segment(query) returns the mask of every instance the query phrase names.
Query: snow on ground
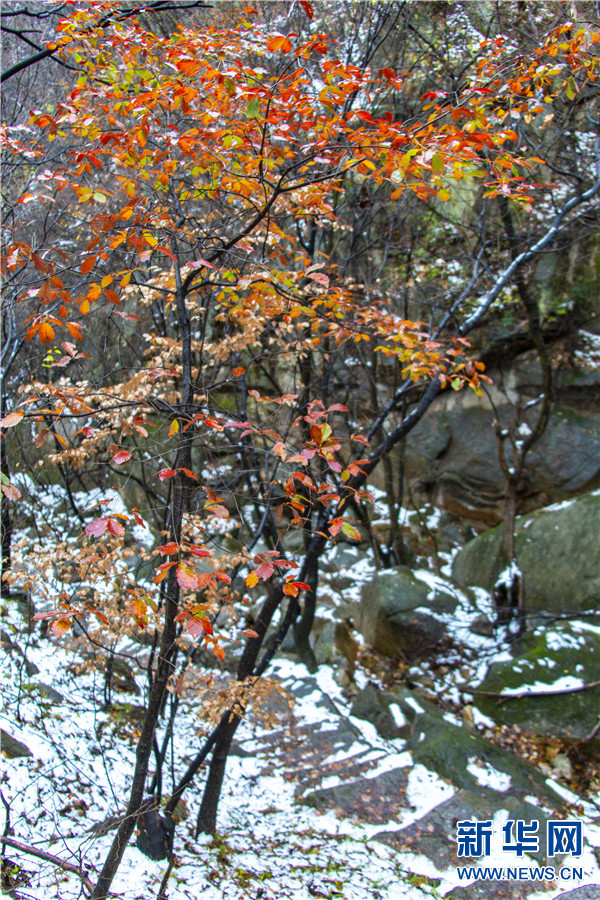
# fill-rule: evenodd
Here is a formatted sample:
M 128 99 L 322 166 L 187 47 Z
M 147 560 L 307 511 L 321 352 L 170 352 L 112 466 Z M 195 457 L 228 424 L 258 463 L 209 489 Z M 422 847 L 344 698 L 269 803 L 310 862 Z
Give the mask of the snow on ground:
M 269 758 L 263 742 L 266 731 L 250 718 L 241 725 L 235 738 L 248 754 L 230 756 L 219 812 L 217 837 L 193 836 L 203 779 L 185 795 L 190 817 L 178 825 L 175 844 L 176 860 L 168 882 L 168 900 L 280 900 L 306 900 L 318 896 L 348 900 L 419 900 L 427 895 L 441 897 L 459 883 L 455 867 L 439 872 L 427 857 L 397 850 L 372 838 L 387 826 L 364 824 L 295 803 L 296 785 L 277 767 L 264 774 Z M 74 673 L 69 667 L 79 657 L 64 643 L 23 632 L 23 621 L 10 602 L 1 625 L 39 669 L 39 675 L 28 676 L 19 654 L 5 655 L 0 673 L 3 701 L 0 713 L 0 726 L 31 749 L 32 757 L 1 761 L 0 788 L 15 839 L 86 867 L 92 882 L 109 848 L 114 832 L 99 837 L 90 827 L 123 810 L 135 759 L 136 709 L 144 703 L 144 681 L 137 679 L 143 696 L 120 694 L 112 711 L 104 707 L 104 678 L 101 672 Z M 396 768 L 407 769 L 407 807 L 388 828 L 408 827 L 454 794 L 454 788 L 421 765 L 415 765 L 402 740 L 383 740 L 370 723 L 350 716 L 349 700 L 326 665 L 311 677 L 301 664 L 278 658 L 271 671 L 295 697 L 294 715 L 299 727 L 330 728 L 345 718 L 357 733 L 356 743 L 319 760 L 322 766 L 358 756 L 373 763 L 364 780 Z M 450 635 L 472 655 L 467 676 L 450 649 L 445 679 L 432 671 L 435 692 L 452 701 L 469 700 L 463 684 L 477 685 L 492 659 L 511 658 L 500 652 L 496 641 L 470 633 L 469 627 L 475 615 L 493 615 L 487 592 L 475 590 L 475 607 L 465 594 L 423 568 L 415 575 L 429 586 L 432 606 L 436 590 L 455 591 L 457 611 L 443 616 Z M 326 560 L 334 577 L 345 576 L 348 585 L 340 591 L 331 590 L 331 604 L 321 617 L 333 619 L 360 599 L 361 586 L 376 571 L 371 552 L 362 547 L 336 543 Z M 112 889 L 121 900 L 149 900 L 156 897 L 167 863 L 151 861 L 132 845 L 127 850 Z M 78 877 L 11 849 L 7 855 L 23 864 L 31 883 L 20 891 L 28 900 L 70 900 L 81 895 Z M 198 696 L 184 694 L 177 722 L 173 753 L 175 776 L 180 775 L 201 744 Z M 508 791 L 504 775 L 474 759 L 465 762 L 481 785 Z M 599 879 L 600 871 L 589 849 L 581 861 L 588 881 Z M 105 493 L 89 500 L 111 500 L 110 513 L 126 512 L 117 493 Z M 590 824 L 585 831 L 591 843 L 600 846 L 600 827 Z M 530 894 L 530 900 L 552 900 L 562 888 Z M 39 683 L 50 686 L 64 696 L 62 701 L 35 689 Z M 487 728 L 495 724 L 473 708 L 474 724 Z M 579 800 L 555 781 L 552 786 L 571 803 Z M 582 806 L 586 815 L 597 818 L 597 808 L 591 802 Z M 506 858 L 482 860 L 481 865 L 507 865 Z M 354 679 L 360 689 L 368 680 L 360 669 Z M 338 784 L 334 774 L 321 782 L 321 788 Z M 399 726 L 404 724 L 400 707 L 391 708 Z M 431 666 L 425 661 L 416 671 L 427 675 Z M 441 880 L 436 890 L 426 883 L 427 878 Z M 566 639 L 549 633 L 548 644 Z M 581 621 L 581 632 L 597 627 Z M 328 589 L 330 579 L 324 572 L 323 589 Z M 135 536 L 147 542 L 148 531 Z
M 361 824 L 294 804 L 295 785 L 276 770 L 270 775 L 260 774 L 266 762 L 258 740 L 265 732 L 251 722 L 244 722 L 236 735 L 244 749 L 255 748 L 255 756 L 231 756 L 219 812 L 219 836 L 193 838 L 199 795 L 197 789 L 186 796 L 190 817 L 177 827 L 176 862 L 169 881 L 168 900 L 241 900 L 247 898 L 308 900 L 315 895 L 350 900 L 413 900 L 436 895 L 413 874 L 441 880 L 436 896 L 441 896 L 458 883 L 454 867 L 440 873 L 426 857 L 394 850 L 371 837 L 386 826 Z M 11 810 L 11 822 L 16 838 L 70 861 L 99 867 L 113 836 L 98 837 L 89 831 L 91 825 L 122 809 L 134 760 L 134 744 L 108 710 L 101 709 L 102 679 L 97 673 L 74 675 L 67 671 L 73 656 L 53 640 L 42 641 L 32 636 L 25 651 L 41 671 L 30 682 L 44 681 L 63 694 L 69 704 L 45 701 L 23 685 L 29 680 L 16 658 L 6 657 L 2 670 L 4 705 L 0 719 L 1 727 L 31 747 L 33 757 L 2 762 L 1 791 Z M 360 731 L 361 746 L 368 744 L 377 761 L 368 778 L 400 766 L 409 769 L 407 796 L 411 807 L 401 821 L 388 823 L 396 828 L 408 825 L 451 796 L 455 789 L 420 765 L 414 766 L 401 740 L 384 741 L 370 724 L 352 717 L 351 724 Z M 321 666 L 314 680 L 315 688 L 295 700 L 294 715 L 300 724 L 328 727 L 349 715 L 348 704 L 329 667 Z M 112 889 L 123 900 L 148 900 L 156 895 L 166 863 L 151 861 L 134 847 L 129 847 Z M 78 877 L 11 850 L 9 856 L 20 859 L 32 882 L 22 895 L 33 900 L 70 900 L 80 895 Z M 189 758 L 198 746 L 197 700 L 184 700 L 175 743 L 175 760 Z M 274 662 L 273 672 L 289 690 L 312 681 L 303 665 L 283 659 Z M 498 773 L 471 760 L 480 783 L 508 789 L 498 783 Z M 537 900 L 551 900 L 559 891 L 536 893 Z M 120 702 L 140 702 L 135 696 L 120 696 Z M 345 756 L 352 756 L 356 749 L 350 746 Z M 321 704 L 324 693 L 332 703 Z

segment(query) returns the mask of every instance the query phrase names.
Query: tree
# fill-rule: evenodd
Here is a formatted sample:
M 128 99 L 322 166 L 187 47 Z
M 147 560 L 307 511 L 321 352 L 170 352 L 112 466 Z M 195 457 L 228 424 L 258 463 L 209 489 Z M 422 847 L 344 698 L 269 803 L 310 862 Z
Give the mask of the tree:
M 539 121 L 550 105 L 575 101 L 597 76 L 596 35 L 563 23 L 526 55 L 504 49 L 502 39 L 485 41 L 450 92 L 429 90 L 403 108 L 406 74 L 373 61 L 399 21 L 401 5 L 372 21 L 361 67 L 342 55 L 308 2 L 295 9 L 300 34 L 256 22 L 253 10 L 217 10 L 211 24 L 181 24 L 167 36 L 113 1 L 72 7 L 57 27 L 54 54 L 80 72 L 55 108 L 41 107 L 2 135 L 6 169 L 15 188 L 4 232 L 5 334 L 12 361 L 26 347 L 46 354 L 14 393 L 0 424 L 60 469 L 70 501 L 73 538 L 47 548 L 64 589 L 39 616 L 59 638 L 76 622 L 95 642 L 107 647 L 135 628 L 149 630 L 148 697 L 129 800 L 93 895 L 104 899 L 137 822 L 149 846 L 158 829 L 162 855 L 171 852 L 175 806 L 205 760 L 211 759 L 198 819 L 199 830 L 213 831 L 230 743 L 259 680 L 292 625 L 300 652 L 312 664 L 309 637 L 318 596 L 319 561 L 328 541 L 360 539 L 368 477 L 420 420 L 442 389 L 481 388 L 483 365 L 469 359 L 466 339 L 523 266 L 550 245 L 574 208 L 591 202 L 600 189 L 598 176 L 562 204 L 533 245 L 514 254 L 508 265 L 484 269 L 484 240 L 469 280 L 428 326 L 400 314 L 393 296 L 365 297 L 353 279 L 352 257 L 364 228 L 357 227 L 348 248 L 336 231 L 344 229 L 343 199 L 376 192 L 388 204 L 413 201 L 439 213 L 460 184 L 481 185 L 482 200 L 508 202 L 522 215 L 530 215 L 536 186 L 524 180 L 543 160 L 524 151 L 512 119 Z M 235 635 L 247 638 L 236 669 L 239 689 L 167 800 L 165 819 L 158 815 L 164 762 L 185 674 L 198 642 L 222 659 L 230 615 Z M 123 474 L 144 499 L 124 511 L 80 509 L 69 486 L 73 477 L 86 489 Z M 383 403 L 374 391 L 372 416 L 349 408 L 339 386 L 367 344 L 364 372 L 375 386 L 382 372 L 392 376 L 393 389 Z M 152 551 L 127 549 L 130 525 L 143 526 L 157 503 L 158 532 Z M 40 585 L 42 567 L 21 551 L 3 580 Z M 239 604 L 253 590 L 263 601 L 250 627 L 239 625 Z M 3 490 L 14 503 L 20 498 L 11 480 L 3 434 Z M 290 559 L 284 538 L 297 529 L 303 540 L 298 560 Z M 225 553 L 219 545 L 223 525 L 235 521 L 237 534 Z M 3 559 L 10 565 L 11 523 L 3 524 Z M 156 763 L 148 798 L 144 799 L 153 751 Z M 160 746 L 156 731 L 162 714 L 167 721 Z

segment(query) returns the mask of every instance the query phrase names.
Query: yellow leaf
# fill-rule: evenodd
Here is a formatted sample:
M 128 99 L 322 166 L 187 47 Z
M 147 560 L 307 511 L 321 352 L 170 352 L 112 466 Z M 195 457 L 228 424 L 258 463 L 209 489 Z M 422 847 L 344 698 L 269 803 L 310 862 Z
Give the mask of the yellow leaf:
M 172 437 L 179 432 L 179 423 L 177 419 L 173 420 L 169 429 L 168 437 Z

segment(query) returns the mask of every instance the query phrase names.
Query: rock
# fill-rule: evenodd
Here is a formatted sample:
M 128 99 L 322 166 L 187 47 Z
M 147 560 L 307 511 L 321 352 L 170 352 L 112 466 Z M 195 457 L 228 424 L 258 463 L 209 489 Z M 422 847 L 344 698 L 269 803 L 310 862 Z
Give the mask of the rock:
M 513 659 L 492 664 L 478 690 L 499 692 L 505 689 L 517 689 L 540 683 L 547 684 L 549 691 L 559 678 L 572 675 L 583 683 L 598 681 L 598 661 L 600 657 L 600 634 L 587 628 L 585 623 L 571 622 L 556 623 L 552 628 L 539 629 L 512 647 Z M 600 705 L 600 687 L 577 692 L 548 695 L 533 693 L 528 696 L 511 699 L 498 705 L 496 697 L 474 692 L 476 707 L 500 724 L 516 725 L 524 731 L 543 734 L 551 734 L 570 741 L 582 740 L 591 732 L 597 722 Z M 589 744 L 600 745 L 600 734 L 596 740 Z
M 112 666 L 111 685 L 117 692 L 133 694 L 139 696 L 141 692 L 135 680 L 133 669 L 126 661 L 115 656 L 112 661 Z
M 335 639 L 335 622 L 328 620 L 322 623 L 322 627 L 318 631 L 313 647 L 315 658 L 319 665 L 326 663 L 328 664 L 332 663 L 336 654 Z
M 422 499 L 479 528 L 495 526 L 504 516 L 505 480 L 499 465 L 493 422 L 496 417 L 486 397 L 478 398 L 472 391 L 443 394 L 428 414 L 413 430 L 407 443 L 405 458 L 405 473 Z M 595 488 L 600 482 L 600 458 L 598 451 L 600 416 L 596 408 L 589 409 L 567 405 L 576 402 L 575 394 L 590 392 L 585 377 L 578 379 L 572 375 L 568 395 L 553 407 L 546 432 L 528 454 L 520 494 L 521 508 L 526 512 Z M 522 371 L 490 372 L 495 384 L 504 385 L 512 401 L 538 395 L 540 391 L 530 363 Z M 506 394 L 493 384 L 489 389 L 501 423 L 509 423 L 514 415 L 514 407 L 506 402 Z
M 358 628 L 366 640 L 377 651 L 392 657 L 409 657 L 420 654 L 440 641 L 446 632 L 443 614 L 452 615 L 459 605 L 459 592 L 440 578 L 432 578 L 427 582 L 418 578 L 408 567 L 400 566 L 395 568 L 378 572 L 372 580 L 363 585 L 357 620 Z
M 402 713 L 398 704 L 395 705 L 398 712 L 394 715 L 395 710 L 391 708 L 396 698 L 392 694 L 379 691 L 374 685 L 368 684 L 356 697 L 351 708 L 351 715 L 369 722 L 373 724 L 379 734 L 385 739 L 406 738 L 410 735 L 410 725 Z
M 498 802 L 483 793 L 477 793 L 461 790 L 431 810 L 422 818 L 402 829 L 382 832 L 375 835 L 376 839 L 399 850 L 423 854 L 432 861 L 438 870 L 442 870 L 460 861 L 456 856 L 456 825 L 458 821 L 471 819 L 480 820 L 492 819 L 498 809 Z
M 600 608 L 600 543 L 597 539 L 600 523 L 600 492 L 596 492 L 516 519 L 516 554 L 525 582 L 525 607 L 539 610 L 565 612 Z M 452 571 L 454 579 L 463 585 L 476 585 L 491 591 L 503 567 L 501 547 L 501 528 L 497 526 L 469 542 L 455 557 Z
M 471 623 L 469 627 L 470 632 L 476 635 L 484 637 L 491 637 L 494 632 L 494 624 L 484 615 L 479 615 Z
M 600 900 L 600 885 L 585 885 L 587 886 L 580 887 L 567 891 L 556 896 L 554 900 Z
M 9 636 L 4 630 L 0 630 L 0 643 L 3 649 L 7 652 L 12 652 L 22 657 L 27 675 L 31 677 L 39 674 L 39 668 L 33 663 L 28 660 L 25 654 L 22 650 Z
M 365 777 L 358 781 L 343 783 L 333 787 L 312 791 L 302 799 L 305 804 L 319 810 L 332 809 L 348 816 L 352 816 L 361 821 L 374 824 L 387 822 L 399 814 L 407 805 L 405 794 L 408 781 L 408 769 L 396 768 L 373 777 Z
M 50 686 L 44 683 L 35 683 L 31 682 L 22 684 L 22 689 L 25 691 L 41 700 L 54 705 L 58 705 L 63 704 L 65 699 L 62 694 Z
M 0 749 L 5 756 L 10 759 L 33 756 L 32 751 L 23 743 L 10 735 L 0 727 Z
M 495 797 L 499 807 L 505 805 L 509 790 L 511 798 L 522 799 L 530 795 L 540 797 L 546 804 L 558 809 L 564 804 L 561 798 L 546 786 L 544 778 L 536 769 L 476 733 L 470 732 L 441 718 L 423 714 L 415 717 L 409 746 L 415 763 L 420 763 L 457 787 L 477 793 L 485 789 L 486 795 Z
M 444 896 L 444 900 L 523 900 L 530 894 L 537 893 L 542 889 L 545 882 L 534 881 L 530 882 L 521 881 L 513 882 L 488 880 L 490 881 L 476 882 L 468 886 L 455 888 Z

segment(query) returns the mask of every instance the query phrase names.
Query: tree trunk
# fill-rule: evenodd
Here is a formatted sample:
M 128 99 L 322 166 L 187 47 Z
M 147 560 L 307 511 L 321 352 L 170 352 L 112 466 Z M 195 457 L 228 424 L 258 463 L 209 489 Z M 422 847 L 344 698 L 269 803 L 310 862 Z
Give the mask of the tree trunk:
M 197 820 L 196 837 L 199 833 L 212 834 L 216 832 L 218 806 L 223 784 L 228 756 L 233 738 L 241 719 L 235 713 L 231 712 L 230 717 L 221 735 L 217 740 L 214 747 L 208 772 L 200 809 Z

